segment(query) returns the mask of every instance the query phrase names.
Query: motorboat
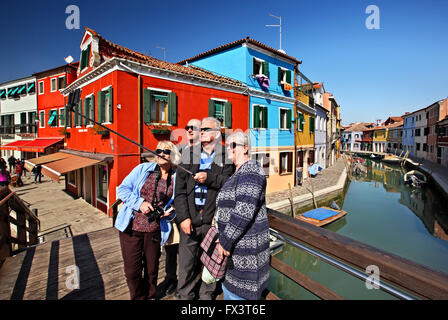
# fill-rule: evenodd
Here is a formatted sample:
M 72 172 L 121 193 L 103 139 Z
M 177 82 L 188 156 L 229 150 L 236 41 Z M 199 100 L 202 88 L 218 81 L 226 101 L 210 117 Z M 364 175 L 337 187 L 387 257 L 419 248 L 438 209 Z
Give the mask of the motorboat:
M 412 170 L 404 174 L 403 178 L 405 184 L 408 184 L 414 187 L 420 187 L 424 186 L 427 182 L 427 178 L 425 174 L 417 170 Z
M 398 164 L 403 160 L 397 156 L 393 155 L 387 155 L 381 160 L 384 162 L 394 164 Z

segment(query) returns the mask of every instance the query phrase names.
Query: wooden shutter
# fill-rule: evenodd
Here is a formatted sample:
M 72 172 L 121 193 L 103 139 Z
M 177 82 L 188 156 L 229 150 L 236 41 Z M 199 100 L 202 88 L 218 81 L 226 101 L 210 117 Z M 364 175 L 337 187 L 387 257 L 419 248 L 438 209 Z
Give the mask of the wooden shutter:
M 90 98 L 85 98 L 84 101 L 84 109 L 82 113 L 85 117 L 81 117 L 82 119 L 82 121 L 81 121 L 83 125 L 87 125 L 88 123 L 87 118 L 84 118 L 89 116 L 89 114 Z
M 278 84 L 279 82 L 280 84 L 283 79 L 283 72 L 281 68 L 279 66 L 278 68 Z
M 113 122 L 113 89 L 111 86 L 108 90 L 109 98 L 109 105 L 107 106 L 105 106 L 105 108 L 109 108 L 109 119 L 106 120 L 111 123 Z
M 303 114 L 301 113 L 299 113 L 299 120 L 298 127 L 300 131 L 303 131 L 304 127 L 305 119 Z
M 257 67 L 257 63 L 255 58 L 253 58 L 253 74 L 256 75 L 257 75 L 259 71 Z
M 210 98 L 209 103 L 209 117 L 214 117 L 215 115 L 215 104 L 214 100 L 211 100 Z
M 290 129 L 291 129 L 292 123 L 292 110 L 288 109 L 287 112 L 287 128 Z
M 269 78 L 269 63 L 265 61 L 263 61 L 262 66 L 262 73 Z
M 267 109 L 268 111 L 267 107 L 262 107 L 262 128 L 268 128 L 268 120 Z
M 231 128 L 232 126 L 232 106 L 231 102 L 225 102 L 224 107 L 225 118 L 224 121 L 224 126 L 227 128 Z
M 148 89 L 144 89 L 143 92 L 143 122 L 146 123 L 150 123 L 154 120 L 152 119 L 151 118 L 151 91 Z
M 310 121 L 310 132 L 313 133 L 314 131 L 314 124 L 315 120 L 313 116 L 312 118 L 311 114 L 309 117 Z
M 101 123 L 105 122 L 105 92 L 101 91 L 99 92 L 98 93 L 98 112 L 97 110 L 98 116 L 98 122 Z
M 291 71 L 289 70 L 287 71 L 286 72 L 286 81 L 288 84 L 292 84 L 291 79 Z
M 172 92 L 171 92 L 169 93 L 168 94 L 168 123 L 174 125 L 178 124 L 177 123 L 177 97 L 176 93 Z
M 90 97 L 89 112 L 88 116 L 91 120 L 95 120 L 95 95 L 93 95 Z M 88 121 L 88 124 L 93 125 L 94 123 L 92 121 Z
M 260 126 L 260 107 L 256 105 L 254 105 L 253 108 L 253 128 L 259 128 Z

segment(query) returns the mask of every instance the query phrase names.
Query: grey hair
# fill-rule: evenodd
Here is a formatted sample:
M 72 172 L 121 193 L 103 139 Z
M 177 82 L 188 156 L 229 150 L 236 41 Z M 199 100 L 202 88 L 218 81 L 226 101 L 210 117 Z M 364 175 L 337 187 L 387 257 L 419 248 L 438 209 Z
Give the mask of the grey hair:
M 157 149 L 163 149 L 165 148 L 171 150 L 170 160 L 174 165 L 178 165 L 181 159 L 181 155 L 177 147 L 170 141 L 160 141 L 157 146 Z
M 199 127 L 201 124 L 201 120 L 197 119 L 193 118 L 195 119 L 191 119 L 187 122 L 189 123 L 191 122 L 195 122 L 199 123 Z
M 226 139 L 226 143 L 233 142 L 240 143 L 238 144 L 243 144 L 244 146 L 248 146 L 248 154 L 250 154 L 251 149 L 251 145 L 249 136 L 243 132 L 239 131 L 236 131 L 229 135 Z
M 215 128 L 216 128 L 220 129 L 221 127 L 221 122 L 217 119 L 214 117 L 207 117 L 202 119 L 202 122 L 207 121 L 214 122 L 215 124 Z

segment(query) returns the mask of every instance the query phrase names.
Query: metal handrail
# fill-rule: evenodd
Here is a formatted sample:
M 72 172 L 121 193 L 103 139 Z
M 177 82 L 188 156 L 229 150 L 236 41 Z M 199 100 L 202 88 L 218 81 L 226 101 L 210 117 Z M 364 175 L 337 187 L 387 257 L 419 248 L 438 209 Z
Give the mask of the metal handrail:
M 393 288 L 385 283 L 375 279 L 370 279 L 369 277 L 361 272 L 338 261 L 328 256 L 317 251 L 307 247 L 293 240 L 288 237 L 282 235 L 274 229 L 270 228 L 270 233 L 277 238 L 297 248 L 301 249 L 310 254 L 324 261 L 329 264 L 334 266 L 345 272 L 358 278 L 365 281 L 371 281 L 373 280 L 374 284 L 384 291 L 398 298 L 406 300 L 417 300 L 411 296 L 397 290 Z

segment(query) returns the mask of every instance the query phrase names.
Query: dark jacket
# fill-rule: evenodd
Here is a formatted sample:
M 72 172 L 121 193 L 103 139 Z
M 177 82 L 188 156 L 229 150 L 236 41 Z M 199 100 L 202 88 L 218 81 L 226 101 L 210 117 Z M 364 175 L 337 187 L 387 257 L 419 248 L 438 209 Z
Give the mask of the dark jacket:
M 215 146 L 215 154 L 211 169 L 207 176 L 205 183 L 207 187 L 207 196 L 203 212 L 199 213 L 196 208 L 195 203 L 195 195 L 194 191 L 196 182 L 191 175 L 180 169 L 177 170 L 177 177 L 175 187 L 175 193 L 174 206 L 176 209 L 176 222 L 179 224 L 187 218 L 191 218 L 193 226 L 200 226 L 204 224 L 211 224 L 215 213 L 217 193 L 227 180 L 234 172 L 235 168 L 233 164 L 229 162 L 222 146 L 219 144 Z M 194 173 L 199 172 L 200 160 L 200 152 L 193 152 L 193 149 L 186 149 L 190 152 L 183 152 L 182 157 L 181 166 Z

